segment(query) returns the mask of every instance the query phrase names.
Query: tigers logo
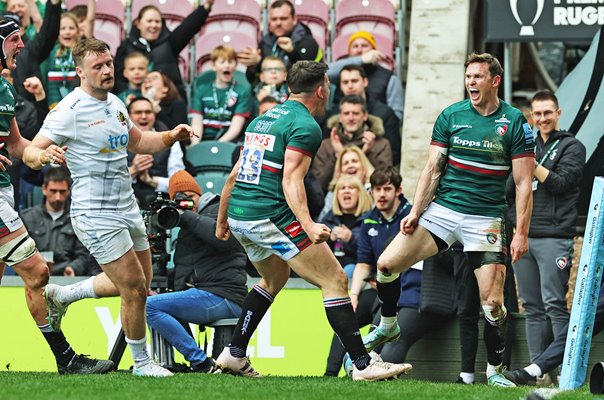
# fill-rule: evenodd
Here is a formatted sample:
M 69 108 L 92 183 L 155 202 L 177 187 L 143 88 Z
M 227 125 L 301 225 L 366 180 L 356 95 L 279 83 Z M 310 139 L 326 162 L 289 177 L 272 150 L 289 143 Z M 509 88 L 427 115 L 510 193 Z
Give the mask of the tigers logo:
M 496 243 L 498 239 L 496 234 L 492 233 L 487 233 L 486 238 L 489 244 L 494 244 Z
M 126 124 L 126 118 L 124 114 L 120 111 L 119 111 L 117 115 L 117 118 L 120 123 L 125 126 Z
M 568 258 L 566 257 L 557 257 L 555 261 L 559 269 L 564 269 L 568 263 Z
M 293 221 L 292 223 L 285 227 L 285 231 L 293 238 L 294 238 L 300 234 L 303 230 L 300 223 L 297 221 Z
M 499 136 L 503 136 L 507 131 L 508 127 L 508 125 L 500 124 L 495 127 L 496 131 L 496 132 Z

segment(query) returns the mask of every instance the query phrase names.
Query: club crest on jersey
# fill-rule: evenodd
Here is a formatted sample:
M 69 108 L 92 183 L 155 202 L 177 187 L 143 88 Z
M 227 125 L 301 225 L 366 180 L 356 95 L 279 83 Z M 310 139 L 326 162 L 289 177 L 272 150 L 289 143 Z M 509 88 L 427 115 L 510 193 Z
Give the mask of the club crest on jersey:
M 564 269 L 568 263 L 568 258 L 566 257 L 557 257 L 555 261 L 559 269 Z
M 126 118 L 122 111 L 119 111 L 117 115 L 117 118 L 120 123 L 124 126 L 126 125 Z
M 486 234 L 486 238 L 488 243 L 491 244 L 491 245 L 496 243 L 498 239 L 497 234 L 491 232 Z
M 298 221 L 294 221 L 285 227 L 285 231 L 293 238 L 294 238 L 300 234 L 303 230 L 300 223 Z
M 507 131 L 508 129 L 508 125 L 506 124 L 497 124 L 495 128 L 496 132 L 499 136 L 503 136 Z

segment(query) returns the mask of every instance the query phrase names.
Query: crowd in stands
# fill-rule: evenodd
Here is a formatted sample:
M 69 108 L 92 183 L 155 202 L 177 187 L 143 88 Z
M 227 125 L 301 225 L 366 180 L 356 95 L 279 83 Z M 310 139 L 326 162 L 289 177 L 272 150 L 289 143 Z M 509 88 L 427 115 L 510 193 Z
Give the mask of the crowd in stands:
M 143 130 L 163 131 L 188 122 L 200 137 L 153 155 L 129 155 L 128 164 L 134 192 L 143 209 L 157 191 L 169 192 L 169 178 L 185 169 L 195 175 L 186 151 L 201 141 L 242 143 L 246 125 L 255 117 L 288 100 L 287 71 L 298 60 L 327 61 L 327 49 L 317 42 L 309 26 L 296 17 L 295 6 L 288 0 L 276 0 L 267 5 L 267 32 L 258 39 L 256 48 L 237 43 L 214 43 L 209 54 L 209 71 L 178 58 L 193 42 L 205 39 L 200 33 L 211 19 L 215 0 L 205 0 L 178 23 L 168 26 L 164 11 L 153 5 L 145 5 L 135 14 L 119 47 L 115 49 L 115 93 L 127 106 L 130 119 Z M 326 116 L 316 119 L 323 131 L 323 141 L 305 181 L 311 215 L 332 229 L 328 243 L 350 278 L 352 303 L 362 326 L 379 318 L 377 293 L 373 288 L 377 259 L 399 227 L 400 220 L 409 212 L 410 204 L 403 194 L 402 177 L 397 173 L 401 158 L 401 133 L 404 94 L 400 76 L 383 62 L 395 56 L 382 52 L 374 34 L 360 30 L 347 34 L 347 55 L 329 63 L 328 75 L 333 89 Z M 14 85 L 18 93 L 17 122 L 23 136 L 31 140 L 39 130 L 45 117 L 60 100 L 79 85 L 71 50 L 80 38 L 95 36 L 95 0 L 80 1 L 69 11 L 60 0 L 49 0 L 43 4 L 28 0 L 7 0 L 2 14 L 21 24 L 25 47 L 18 56 L 16 71 L 2 70 L 2 76 Z M 55 276 L 96 275 L 100 268 L 74 234 L 69 219 L 70 178 L 67 169 L 48 166 L 40 174 L 15 161 L 12 174 L 22 218 Z M 384 361 L 403 362 L 409 347 L 446 315 L 459 314 L 463 357 L 461 383 L 473 383 L 479 307 L 477 285 L 466 287 L 470 272 L 463 253 L 455 248 L 425 262 L 423 269 L 448 265 L 457 289 L 456 310 L 439 303 L 420 311 L 420 290 L 424 289 L 421 264 L 402 275 L 399 309 L 400 340 L 383 348 Z M 544 254 L 526 256 L 521 263 L 534 271 L 519 275 L 520 293 L 530 318 L 526 330 L 533 362 L 547 348 L 546 314 L 558 313 L 552 321 L 555 339 L 560 338 L 569 318 L 564 302 L 572 253 L 575 214 L 564 222 L 574 226 L 560 235 L 560 230 L 531 231 Z M 571 207 L 576 198 L 573 183 L 580 181 L 585 149 L 574 143 L 567 145 L 568 135 L 554 135 L 553 149 L 545 150 L 540 164 L 550 169 L 536 176 L 535 195 L 545 205 L 553 203 L 552 197 L 572 192 L 565 200 Z M 552 279 L 538 259 L 553 248 L 545 239 L 553 235 L 558 249 L 555 291 L 539 277 Z M 171 324 L 155 322 L 168 311 L 161 309 L 163 297 L 148 303 L 148 320 L 168 338 L 184 338 L 182 332 L 170 335 Z M 325 375 L 338 375 L 344 353 L 341 343 L 334 337 Z M 199 212 L 215 215 L 216 197 L 205 194 L 188 174 L 186 180 L 197 201 L 212 207 Z M 193 366 L 208 371 L 205 353 L 193 350 L 194 343 L 180 343 Z M 236 292 L 234 307 L 226 294 L 228 306 L 218 318 L 237 316 L 241 295 Z M 556 156 L 569 147 L 574 151 L 560 172 L 556 172 Z M 512 268 L 509 261 L 508 284 L 512 286 L 506 293 L 515 293 Z M 40 186 L 44 201 L 28 201 L 38 191 Z M 189 276 L 183 276 L 178 289 L 185 289 Z M 539 142 L 541 149 L 551 145 L 547 137 Z M 556 304 L 552 304 L 546 294 L 556 293 Z M 185 245 L 176 255 L 185 258 Z M 538 102 L 554 102 L 546 95 Z M 544 195 L 539 190 L 551 190 L 552 194 Z M 241 250 L 230 242 L 240 257 Z M 508 310 L 514 310 L 514 305 L 506 303 Z M 543 109 L 537 122 L 545 118 Z M 199 215 L 187 214 L 191 221 Z M 185 228 L 194 230 L 193 222 Z

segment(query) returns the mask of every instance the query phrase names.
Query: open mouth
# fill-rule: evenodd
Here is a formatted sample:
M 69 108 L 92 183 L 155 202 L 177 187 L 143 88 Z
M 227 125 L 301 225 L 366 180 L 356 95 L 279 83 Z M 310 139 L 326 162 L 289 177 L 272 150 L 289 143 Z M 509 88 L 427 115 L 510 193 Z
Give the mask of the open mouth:
M 478 89 L 474 88 L 469 88 L 468 93 L 469 91 L 470 98 L 474 101 L 478 100 L 480 93 Z

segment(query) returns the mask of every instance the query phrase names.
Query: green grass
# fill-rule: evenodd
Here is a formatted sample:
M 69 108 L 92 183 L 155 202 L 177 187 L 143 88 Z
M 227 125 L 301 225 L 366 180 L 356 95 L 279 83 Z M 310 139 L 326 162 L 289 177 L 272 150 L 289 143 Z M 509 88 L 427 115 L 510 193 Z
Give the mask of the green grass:
M 197 399 L 210 400 L 227 399 L 231 400 L 242 399 L 318 399 L 373 400 L 394 399 L 398 400 L 415 399 L 490 399 L 497 400 L 511 399 L 515 400 L 522 399 L 533 389 L 527 387 L 506 389 L 489 387 L 485 385 L 465 385 L 437 383 L 407 379 L 375 383 L 355 382 L 342 378 L 302 377 L 267 377 L 255 380 L 223 375 L 179 374 L 171 378 L 161 379 L 135 377 L 128 373 L 113 373 L 106 375 L 82 376 L 60 376 L 55 373 L 0 372 L 0 399 L 89 400 L 111 400 L 116 399 L 143 400 Z M 585 386 L 579 390 L 560 394 L 554 399 L 596 399 Z

